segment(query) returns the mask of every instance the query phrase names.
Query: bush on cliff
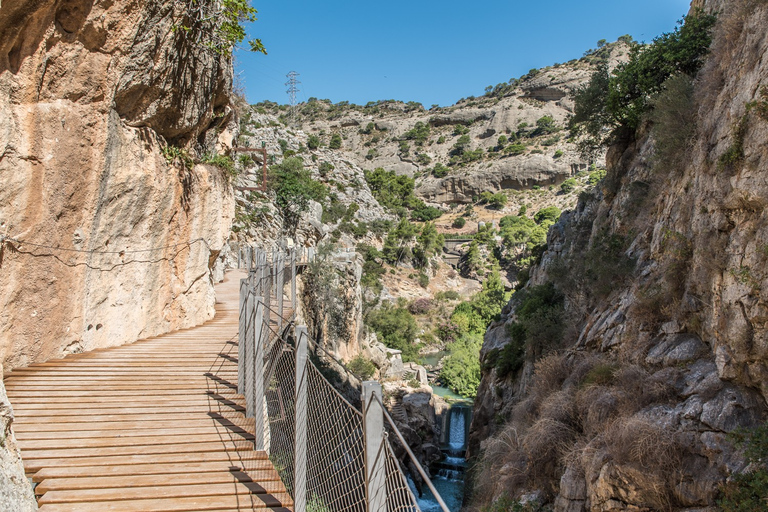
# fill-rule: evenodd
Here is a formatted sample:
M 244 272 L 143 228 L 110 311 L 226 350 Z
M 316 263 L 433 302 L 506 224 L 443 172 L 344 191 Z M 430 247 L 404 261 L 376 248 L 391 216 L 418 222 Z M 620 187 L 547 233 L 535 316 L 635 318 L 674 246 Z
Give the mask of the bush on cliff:
M 663 84 L 672 76 L 680 74 L 695 76 L 703 64 L 711 43 L 711 31 L 717 17 L 698 10 L 684 18 L 673 32 L 663 34 L 647 45 L 635 45 L 631 48 L 628 62 L 620 64 L 610 73 L 606 63 L 601 64 L 586 86 L 576 93 L 574 114 L 569 123 L 572 135 L 586 135 L 580 144 L 583 153 L 590 153 L 618 139 L 631 138 L 644 116 L 652 107 L 651 99 L 662 90 Z

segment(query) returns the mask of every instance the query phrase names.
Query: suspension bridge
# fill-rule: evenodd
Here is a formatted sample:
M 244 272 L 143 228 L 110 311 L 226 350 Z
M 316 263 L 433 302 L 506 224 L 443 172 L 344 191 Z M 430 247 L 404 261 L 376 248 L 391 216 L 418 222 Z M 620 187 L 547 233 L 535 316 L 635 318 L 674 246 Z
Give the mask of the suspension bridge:
M 223 283 L 216 286 L 216 317 L 202 326 L 142 340 L 129 345 L 79 354 L 14 370 L 4 382 L 15 413 L 14 428 L 27 474 L 31 480 L 42 512 L 79 512 L 102 511 L 133 512 L 293 510 L 297 512 L 359 511 L 363 512 L 416 511 L 420 509 L 403 470 L 403 453 L 409 457 L 445 512 L 449 512 L 382 404 L 381 387 L 375 382 L 361 383 L 360 408 L 355 407 L 324 378 L 321 348 L 308 336 L 306 328 L 296 324 L 296 276 L 314 257 L 313 253 L 274 251 L 270 254 L 250 247 L 240 250 L 239 270 L 228 273 Z

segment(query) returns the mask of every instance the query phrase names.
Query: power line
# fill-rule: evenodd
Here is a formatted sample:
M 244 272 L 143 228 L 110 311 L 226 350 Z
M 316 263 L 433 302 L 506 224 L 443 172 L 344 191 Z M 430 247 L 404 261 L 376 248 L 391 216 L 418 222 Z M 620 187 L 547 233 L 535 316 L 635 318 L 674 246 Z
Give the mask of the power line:
M 298 85 L 302 82 L 297 80 L 299 73 L 292 71 L 287 74 L 289 81 L 285 84 L 288 88 L 287 92 L 289 96 L 290 106 L 290 117 L 291 125 L 295 125 L 296 121 L 297 113 L 297 106 L 296 95 L 299 91 Z

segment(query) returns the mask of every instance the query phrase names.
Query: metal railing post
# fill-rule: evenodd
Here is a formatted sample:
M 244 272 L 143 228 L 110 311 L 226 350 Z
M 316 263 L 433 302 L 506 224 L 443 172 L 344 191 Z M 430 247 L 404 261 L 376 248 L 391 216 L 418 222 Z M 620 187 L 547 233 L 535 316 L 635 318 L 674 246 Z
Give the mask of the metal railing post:
M 285 272 L 285 262 L 283 253 L 278 254 L 278 262 L 276 279 L 277 281 L 276 291 L 277 303 L 277 310 L 278 314 L 277 318 L 278 324 L 278 331 L 282 333 L 283 321 L 283 306 L 284 300 L 283 295 Z
M 296 283 L 297 279 L 296 272 L 296 248 L 294 247 L 291 252 L 291 307 L 292 315 L 295 315 L 297 305 L 296 298 Z
M 247 320 L 249 316 L 249 312 L 247 308 L 249 291 L 248 279 L 240 279 L 239 306 L 239 317 L 238 340 L 238 393 L 244 393 L 245 387 L 245 366 L 246 330 Z
M 384 425 L 383 409 L 381 405 L 382 395 L 381 385 L 375 381 L 367 381 L 362 384 L 363 423 L 365 443 L 366 481 L 367 512 L 386 512 L 386 472 L 383 429 Z
M 246 404 L 246 416 L 250 416 L 249 410 L 249 406 L 253 398 L 253 385 L 254 377 L 253 373 L 254 335 L 256 329 L 255 322 L 256 305 L 255 296 L 251 288 L 247 296 L 247 319 L 244 340 L 244 350 L 242 351 L 244 375 L 244 381 L 243 383 L 244 389 L 242 393 L 244 395 Z M 238 374 L 238 388 L 240 383 Z
M 308 381 L 307 365 L 308 357 L 308 332 L 306 326 L 297 326 L 295 330 L 296 338 L 295 411 L 294 477 L 294 512 L 306 512 L 307 484 L 307 394 Z
M 272 283 L 273 279 L 272 274 L 272 267 L 266 259 L 266 253 L 264 257 L 265 260 L 263 270 L 264 268 L 264 279 L 261 281 L 264 287 L 263 292 L 264 303 L 266 307 L 265 309 L 264 322 L 269 330 L 271 323 L 271 314 L 272 308 L 271 304 L 272 288 Z
M 250 362 L 252 379 L 251 384 L 251 399 L 246 401 L 246 415 L 249 417 L 254 417 L 255 425 L 255 448 L 258 450 L 264 450 L 264 423 L 263 412 L 264 390 L 264 331 L 263 320 L 264 306 L 262 297 L 254 297 L 255 303 L 253 349 L 253 357 Z

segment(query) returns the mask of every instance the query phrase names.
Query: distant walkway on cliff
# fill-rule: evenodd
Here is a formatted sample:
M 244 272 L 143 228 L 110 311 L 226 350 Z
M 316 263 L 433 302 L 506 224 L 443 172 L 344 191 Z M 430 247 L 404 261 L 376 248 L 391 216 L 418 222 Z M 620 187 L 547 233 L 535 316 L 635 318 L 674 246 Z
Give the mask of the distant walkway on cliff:
M 265 452 L 254 450 L 253 418 L 246 419 L 244 399 L 237 391 L 238 323 L 239 280 L 245 273 L 231 272 L 217 288 L 216 318 L 199 327 L 139 341 L 133 344 L 71 356 L 15 370 L 4 382 L 15 413 L 14 427 L 28 476 L 34 480 L 41 512 L 71 512 L 112 511 L 133 512 L 290 510 L 294 504 Z

